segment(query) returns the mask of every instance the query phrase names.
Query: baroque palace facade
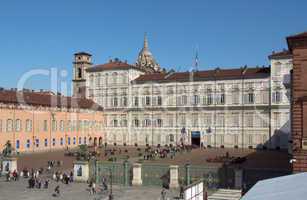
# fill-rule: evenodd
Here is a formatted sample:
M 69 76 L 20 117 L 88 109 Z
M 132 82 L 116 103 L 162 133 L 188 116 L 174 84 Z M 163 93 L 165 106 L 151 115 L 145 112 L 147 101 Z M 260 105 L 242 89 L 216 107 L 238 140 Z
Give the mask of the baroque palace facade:
M 104 108 L 104 124 L 107 142 L 111 144 L 115 143 L 119 144 L 140 145 L 174 144 L 184 142 L 200 145 L 216 147 L 259 148 L 288 148 L 290 128 L 289 115 L 290 108 L 289 97 L 290 71 L 292 67 L 292 57 L 288 51 L 274 52 L 268 57 L 271 63 L 270 67 L 242 67 L 230 69 L 217 68 L 212 70 L 184 72 L 167 71 L 161 68 L 154 58 L 148 47 L 147 37 L 145 37 L 143 47 L 135 64 L 129 64 L 118 59 L 110 60 L 107 64 L 93 65 L 91 61 L 91 55 L 84 52 L 76 53 L 74 58 L 73 77 L 74 95 L 89 98 Z
M 0 151 L 4 148 L 6 143 L 9 141 L 17 152 L 29 152 L 46 151 L 76 147 L 81 144 L 103 144 L 104 136 L 102 107 L 96 104 L 91 100 L 66 97 L 47 92 L 38 92 L 26 90 L 18 91 L 16 89 L 8 90 L 1 88 L 0 93 Z

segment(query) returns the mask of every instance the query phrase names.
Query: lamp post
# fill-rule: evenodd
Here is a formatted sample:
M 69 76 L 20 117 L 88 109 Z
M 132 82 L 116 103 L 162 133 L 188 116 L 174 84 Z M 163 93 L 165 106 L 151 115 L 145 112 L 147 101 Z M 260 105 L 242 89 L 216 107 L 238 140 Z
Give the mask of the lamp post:
M 110 170 L 110 189 L 109 200 L 113 200 L 113 191 L 112 187 L 113 183 L 112 170 L 113 169 L 109 168 Z

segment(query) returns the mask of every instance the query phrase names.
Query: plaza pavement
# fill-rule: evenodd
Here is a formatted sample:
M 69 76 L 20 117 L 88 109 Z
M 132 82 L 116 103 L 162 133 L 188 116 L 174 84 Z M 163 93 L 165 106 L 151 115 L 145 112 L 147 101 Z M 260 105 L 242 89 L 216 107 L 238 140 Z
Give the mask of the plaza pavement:
M 54 197 L 52 196 L 54 189 L 58 183 L 51 181 L 49 189 L 31 189 L 27 188 L 28 184 L 27 179 L 22 178 L 18 181 L 6 182 L 4 177 L 0 177 L 0 200 L 53 200 L 51 199 L 58 200 L 107 200 L 108 192 L 99 192 L 95 195 L 89 194 L 87 184 L 83 183 L 74 183 L 67 185 L 59 183 L 61 192 L 61 197 Z M 159 200 L 160 198 L 161 188 L 157 187 L 127 187 L 113 186 L 114 200 Z M 167 196 L 169 199 L 173 199 L 179 195 L 179 191 L 173 190 L 167 190 Z

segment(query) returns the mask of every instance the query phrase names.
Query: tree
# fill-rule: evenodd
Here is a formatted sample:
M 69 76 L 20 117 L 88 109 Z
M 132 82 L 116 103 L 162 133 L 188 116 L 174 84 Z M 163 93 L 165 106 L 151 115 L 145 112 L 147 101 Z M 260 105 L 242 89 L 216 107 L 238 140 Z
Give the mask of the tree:
M 2 153 L 4 157 L 8 157 L 12 156 L 13 152 L 13 150 L 14 150 L 10 141 L 8 140 L 4 146 L 6 147 L 4 148 Z
M 79 145 L 79 153 L 78 151 L 79 155 L 79 159 L 82 160 L 87 160 L 89 157 L 89 153 L 88 146 L 86 145 Z

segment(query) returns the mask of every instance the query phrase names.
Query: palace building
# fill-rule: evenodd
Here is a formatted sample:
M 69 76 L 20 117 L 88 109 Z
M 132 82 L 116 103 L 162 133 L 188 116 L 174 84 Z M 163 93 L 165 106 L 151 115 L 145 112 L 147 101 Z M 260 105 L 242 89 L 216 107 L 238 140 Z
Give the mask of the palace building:
M 292 67 L 292 56 L 289 51 L 273 52 L 269 57 L 270 67 L 245 66 L 228 69 L 219 67 L 212 70 L 183 72 L 169 71 L 162 69 L 150 52 L 146 35 L 143 46 L 134 65 L 117 59 L 111 60 L 107 63 L 94 65 L 91 61 L 91 55 L 84 52 L 76 53 L 74 57 L 73 77 L 74 97 L 85 97 L 92 100 L 104 108 L 106 139 L 107 143 L 127 144 L 132 145 L 137 144 L 141 145 L 174 144 L 184 141 L 196 145 L 216 147 L 256 148 L 288 148 L 290 137 L 290 104 L 289 100 L 290 94 L 290 71 Z
M 48 92 L 38 92 L 26 90 L 22 91 L 17 91 L 16 89 L 8 90 L 0 89 L 0 150 L 4 148 L 5 144 L 9 141 L 17 152 L 31 152 L 57 150 L 76 147 L 81 144 L 100 145 L 104 143 L 104 120 L 102 112 L 102 107 L 96 104 L 91 100 L 66 97 Z

